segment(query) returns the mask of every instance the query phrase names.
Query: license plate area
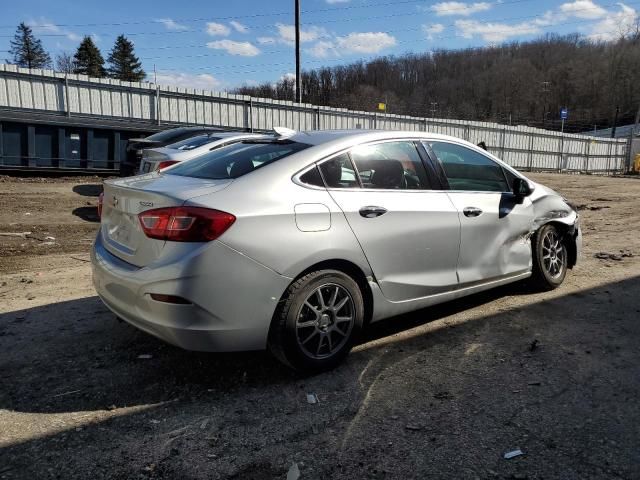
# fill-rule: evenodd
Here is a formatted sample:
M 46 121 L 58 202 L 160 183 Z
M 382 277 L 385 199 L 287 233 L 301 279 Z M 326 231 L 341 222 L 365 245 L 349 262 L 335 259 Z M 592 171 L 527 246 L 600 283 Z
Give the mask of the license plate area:
M 112 242 L 125 247 L 128 251 L 134 248 L 135 238 L 137 227 L 136 222 L 138 217 L 136 216 L 116 210 L 112 210 L 109 216 L 109 220 L 105 224 L 107 236 Z

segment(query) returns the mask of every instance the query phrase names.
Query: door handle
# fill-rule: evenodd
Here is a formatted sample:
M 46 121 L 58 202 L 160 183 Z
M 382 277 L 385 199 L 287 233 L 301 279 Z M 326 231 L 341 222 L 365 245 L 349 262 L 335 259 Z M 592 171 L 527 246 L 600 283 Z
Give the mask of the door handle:
M 481 215 L 483 213 L 481 209 L 476 207 L 465 207 L 463 210 L 463 214 L 467 217 L 477 217 Z
M 373 218 L 378 217 L 386 213 L 388 211 L 385 208 L 376 206 L 364 206 L 359 211 L 360 215 L 365 218 Z

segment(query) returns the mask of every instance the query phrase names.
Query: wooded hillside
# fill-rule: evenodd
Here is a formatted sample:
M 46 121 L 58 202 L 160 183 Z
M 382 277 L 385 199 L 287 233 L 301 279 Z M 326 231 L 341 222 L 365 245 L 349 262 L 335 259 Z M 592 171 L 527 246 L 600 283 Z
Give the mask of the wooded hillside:
M 612 126 L 618 109 L 617 125 L 633 122 L 640 102 L 640 34 L 613 42 L 595 42 L 576 35 L 565 36 L 549 35 L 534 41 L 463 50 L 438 50 L 433 52 L 380 58 L 371 61 L 305 71 L 303 75 L 303 101 L 308 103 L 371 111 L 386 99 L 389 113 L 431 117 L 493 121 L 556 128 L 560 127 L 559 110 L 568 106 L 570 114 L 565 131 L 583 131 Z M 255 87 L 241 87 L 237 93 L 269 98 L 294 100 L 294 81 L 290 78 L 284 78 L 275 84 L 266 83 Z

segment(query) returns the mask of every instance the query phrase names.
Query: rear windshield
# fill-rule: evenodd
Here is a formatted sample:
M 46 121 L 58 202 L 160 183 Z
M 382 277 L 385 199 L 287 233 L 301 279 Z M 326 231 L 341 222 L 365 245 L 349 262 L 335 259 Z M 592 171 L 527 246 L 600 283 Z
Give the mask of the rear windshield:
M 220 140 L 220 137 L 216 137 L 206 134 L 204 135 L 200 135 L 176 142 L 171 144 L 166 147 L 167 148 L 184 151 L 188 151 L 209 143 Z
M 148 140 L 151 140 L 159 142 L 169 141 L 170 140 L 181 136 L 188 132 L 188 130 L 182 129 L 168 129 L 170 130 L 165 130 L 151 135 L 145 138 Z
M 176 175 L 209 179 L 224 179 L 237 178 L 250 172 L 300 151 L 311 146 L 307 144 L 290 141 L 282 141 L 260 142 L 244 141 L 219 148 L 196 158 L 179 164 L 163 173 L 170 175 Z

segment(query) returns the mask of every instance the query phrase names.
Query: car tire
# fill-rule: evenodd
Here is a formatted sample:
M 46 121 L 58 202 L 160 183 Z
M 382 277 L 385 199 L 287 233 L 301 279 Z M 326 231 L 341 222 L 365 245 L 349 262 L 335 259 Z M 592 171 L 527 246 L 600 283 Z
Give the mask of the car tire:
M 320 270 L 305 275 L 290 285 L 274 315 L 269 336 L 269 350 L 283 363 L 298 371 L 311 372 L 330 370 L 340 364 L 349 353 L 362 329 L 364 318 L 364 303 L 362 293 L 356 281 L 344 273 L 336 270 Z
M 564 237 L 560 231 L 553 225 L 547 224 L 540 228 L 533 237 L 532 242 L 532 255 L 533 265 L 531 281 L 533 287 L 537 290 L 547 291 L 552 290 L 560 286 L 565 279 L 568 267 L 568 251 L 564 241 Z

